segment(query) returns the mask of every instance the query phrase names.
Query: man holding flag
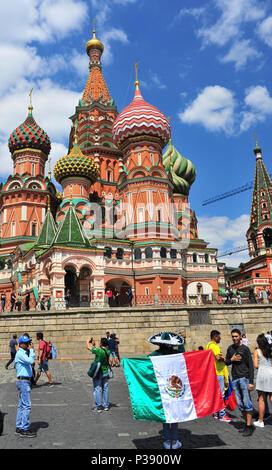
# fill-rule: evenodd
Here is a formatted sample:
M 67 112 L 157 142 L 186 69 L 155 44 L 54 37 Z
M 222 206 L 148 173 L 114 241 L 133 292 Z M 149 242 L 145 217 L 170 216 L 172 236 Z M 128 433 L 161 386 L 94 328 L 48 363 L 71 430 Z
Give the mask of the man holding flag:
M 215 370 L 212 350 L 178 353 L 173 347 L 182 345 L 182 338 L 175 333 L 163 332 L 152 336 L 148 340 L 153 344 L 157 344 L 161 347 L 149 356 L 140 358 L 128 358 L 121 360 L 130 395 L 134 420 L 161 422 L 172 426 L 164 426 L 164 448 L 178 448 L 182 445 L 177 438 L 178 423 L 208 416 L 221 410 L 224 406 L 224 402 Z M 171 435 L 167 435 L 167 431 L 171 431 Z

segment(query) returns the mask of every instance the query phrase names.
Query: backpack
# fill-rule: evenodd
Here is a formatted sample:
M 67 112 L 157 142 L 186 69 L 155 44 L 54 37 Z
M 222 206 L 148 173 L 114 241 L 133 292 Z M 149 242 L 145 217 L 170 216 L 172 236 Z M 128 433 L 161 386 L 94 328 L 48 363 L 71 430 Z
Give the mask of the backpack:
M 46 342 L 45 340 L 45 359 L 52 359 L 52 346 L 53 346 L 51 342 Z

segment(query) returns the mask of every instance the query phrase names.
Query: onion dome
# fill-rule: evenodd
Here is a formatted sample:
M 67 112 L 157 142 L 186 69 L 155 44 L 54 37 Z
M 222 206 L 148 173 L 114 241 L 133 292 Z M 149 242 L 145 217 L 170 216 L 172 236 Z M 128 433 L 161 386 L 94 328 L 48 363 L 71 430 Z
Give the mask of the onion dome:
M 142 136 L 152 136 L 158 138 L 162 149 L 168 142 L 171 135 L 171 130 L 169 121 L 160 110 L 146 102 L 143 98 L 139 89 L 139 82 L 135 81 L 136 87 L 135 96 L 131 104 L 127 106 L 124 110 L 120 112 L 113 124 L 113 138 L 115 145 L 122 147 L 122 145 L 127 139 Z
M 98 176 L 98 169 L 96 165 L 93 160 L 83 154 L 77 142 L 77 135 L 75 141 L 73 148 L 68 155 L 63 157 L 59 159 L 54 168 L 54 174 L 56 181 L 60 183 L 65 178 L 71 176 L 82 176 L 89 179 L 93 183 L 95 182 Z
M 27 148 L 40 150 L 47 155 L 50 153 L 51 145 L 50 140 L 48 136 L 44 130 L 38 125 L 32 115 L 32 110 L 33 109 L 29 108 L 29 113 L 25 121 L 19 126 L 14 130 L 10 136 L 8 143 L 9 149 L 12 154 L 17 150 L 21 150 Z
M 104 48 L 103 43 L 96 38 L 96 33 L 94 25 L 93 28 L 93 35 L 92 39 L 87 42 L 86 45 L 86 51 L 89 56 L 89 54 L 90 50 L 95 49 L 97 49 L 101 51 L 101 55 L 103 52 Z
M 196 171 L 194 166 L 191 161 L 183 157 L 177 150 L 174 146 L 171 139 L 165 152 L 162 157 L 164 168 L 172 175 L 174 186 L 174 193 L 179 194 L 188 195 L 190 188 L 196 177 Z

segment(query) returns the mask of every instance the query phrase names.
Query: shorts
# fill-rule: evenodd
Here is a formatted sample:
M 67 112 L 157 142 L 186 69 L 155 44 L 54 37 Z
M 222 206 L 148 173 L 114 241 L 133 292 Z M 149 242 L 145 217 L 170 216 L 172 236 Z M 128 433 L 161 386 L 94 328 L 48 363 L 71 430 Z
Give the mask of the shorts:
M 108 357 L 113 358 L 117 358 L 118 357 L 116 352 L 114 351 L 110 351 L 110 356 Z
M 38 370 L 42 371 L 43 372 L 47 372 L 49 369 L 48 364 L 48 360 L 46 359 L 44 360 L 42 360 L 38 366 Z

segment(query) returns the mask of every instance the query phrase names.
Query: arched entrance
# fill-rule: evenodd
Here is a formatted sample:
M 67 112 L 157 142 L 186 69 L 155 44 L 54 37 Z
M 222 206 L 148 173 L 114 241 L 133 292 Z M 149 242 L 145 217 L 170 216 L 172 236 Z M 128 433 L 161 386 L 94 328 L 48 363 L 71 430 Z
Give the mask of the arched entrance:
M 80 306 L 90 306 L 90 279 L 92 272 L 90 268 L 85 266 L 81 268 L 79 275 L 78 283 L 79 285 L 79 298 Z
M 65 295 L 69 290 L 70 292 L 70 300 L 69 304 L 72 308 L 73 307 L 79 306 L 79 293 L 77 276 L 75 267 L 71 265 L 67 265 L 65 268 L 65 273 L 66 271 L 65 278 Z
M 113 307 L 123 306 L 127 306 L 129 305 L 128 296 L 128 292 L 131 287 L 132 287 L 131 284 L 123 279 L 119 278 L 114 278 L 116 279 L 112 279 L 106 283 L 106 291 L 109 287 L 111 289 L 114 295 L 114 296 L 112 304 Z M 116 292 L 118 292 L 118 301 L 115 297 Z

